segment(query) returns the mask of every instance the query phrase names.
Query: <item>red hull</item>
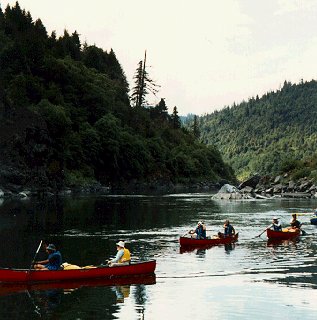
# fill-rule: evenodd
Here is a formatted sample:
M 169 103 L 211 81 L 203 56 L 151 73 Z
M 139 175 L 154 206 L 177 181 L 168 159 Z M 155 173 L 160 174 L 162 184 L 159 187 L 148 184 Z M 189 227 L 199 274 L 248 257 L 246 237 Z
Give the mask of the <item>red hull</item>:
M 130 285 L 143 284 L 150 285 L 156 283 L 156 278 L 154 274 L 150 275 L 146 275 L 132 276 L 122 278 L 106 279 L 92 279 L 80 280 L 52 282 L 38 283 L 34 284 L 20 283 L 4 283 L 0 284 L 0 296 L 15 294 L 20 292 L 31 291 L 49 290 L 56 289 L 65 289 L 63 290 L 77 289 L 83 287 L 92 287 L 115 286 Z
M 45 270 L 41 271 L 33 270 L 17 269 L 0 269 L 0 282 L 11 283 L 31 283 L 46 282 L 63 281 L 106 278 L 108 279 L 120 277 L 128 277 L 138 275 L 145 275 L 154 274 L 157 261 L 153 260 L 152 261 L 136 263 L 129 265 L 114 267 L 101 267 L 88 269 L 66 270 L 51 271 Z
M 223 238 L 207 239 L 196 239 L 184 237 L 180 237 L 180 245 L 183 246 L 193 246 L 197 247 L 201 246 L 205 247 L 206 246 L 212 246 L 216 245 L 227 244 L 232 243 L 238 240 L 238 233 L 233 236 Z
M 275 231 L 268 229 L 267 230 L 267 237 L 270 239 L 275 239 L 286 240 L 294 238 L 299 236 L 300 234 L 300 229 L 291 229 L 288 231 Z

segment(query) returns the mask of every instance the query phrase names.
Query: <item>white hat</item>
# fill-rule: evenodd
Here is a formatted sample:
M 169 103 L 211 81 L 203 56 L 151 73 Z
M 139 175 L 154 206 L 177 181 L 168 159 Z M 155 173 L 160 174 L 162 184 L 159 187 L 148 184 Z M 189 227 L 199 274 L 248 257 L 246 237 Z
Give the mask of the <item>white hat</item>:
M 273 220 L 278 220 L 278 218 L 277 217 L 273 217 Z
M 125 243 L 122 241 L 118 241 L 120 242 L 116 243 L 116 245 L 121 247 L 124 248 L 125 247 Z
M 200 221 L 199 220 L 197 224 L 200 225 L 203 223 Z

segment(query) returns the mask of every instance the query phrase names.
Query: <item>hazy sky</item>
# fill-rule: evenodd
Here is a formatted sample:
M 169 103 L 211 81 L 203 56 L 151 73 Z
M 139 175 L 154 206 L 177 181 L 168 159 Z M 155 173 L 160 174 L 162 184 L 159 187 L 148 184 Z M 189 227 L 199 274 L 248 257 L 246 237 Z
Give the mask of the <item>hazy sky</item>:
M 171 110 L 176 105 L 180 114 L 194 113 L 199 114 L 210 113 L 214 110 L 249 98 L 269 91 L 278 89 L 285 80 L 297 83 L 302 79 L 307 80 L 316 79 L 317 63 L 317 1 L 313 0 L 135 0 L 53 0 L 19 0 L 20 6 L 30 12 L 34 20 L 41 18 L 49 33 L 55 29 L 58 35 L 62 35 L 65 28 L 71 33 L 76 30 L 81 36 L 81 41 L 108 50 L 113 48 L 132 88 L 132 79 L 139 61 L 143 59 L 145 48 L 149 67 L 149 75 L 161 88 L 157 96 L 148 98 L 149 102 L 156 103 L 163 97 Z M 3 11 L 8 4 L 13 5 L 16 1 L 0 1 Z

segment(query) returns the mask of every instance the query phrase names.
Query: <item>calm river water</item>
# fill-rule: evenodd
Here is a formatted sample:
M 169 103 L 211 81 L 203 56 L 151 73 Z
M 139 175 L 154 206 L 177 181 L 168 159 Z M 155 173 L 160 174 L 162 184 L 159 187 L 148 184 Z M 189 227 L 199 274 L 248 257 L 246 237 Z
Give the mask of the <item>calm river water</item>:
M 51 288 L 47 290 L 22 290 L 0 286 L 0 319 L 204 319 L 317 319 L 317 228 L 309 223 L 309 216 L 299 217 L 307 234 L 296 242 L 268 243 L 264 233 L 260 238 L 256 238 L 270 222 L 273 216 L 279 216 L 284 225 L 288 224 L 292 213 L 310 211 L 317 206 L 317 200 L 290 200 L 224 201 L 213 201 L 210 194 L 172 194 L 156 196 L 138 195 L 121 195 L 113 196 L 52 199 L 47 203 L 32 201 L 4 201 L 0 207 L 0 217 L 1 267 L 28 268 L 41 239 L 54 243 L 62 252 L 64 261 L 79 265 L 98 264 L 116 253 L 115 243 L 119 239 L 125 239 L 134 259 L 157 259 L 156 277 L 142 279 L 141 283 L 99 283 L 85 287 Z M 236 244 L 229 246 L 218 246 L 203 250 L 181 251 L 178 241 L 179 236 L 195 226 L 198 220 L 204 220 L 211 235 L 219 230 L 228 217 L 241 236 Z M 46 257 L 42 251 L 40 258 Z

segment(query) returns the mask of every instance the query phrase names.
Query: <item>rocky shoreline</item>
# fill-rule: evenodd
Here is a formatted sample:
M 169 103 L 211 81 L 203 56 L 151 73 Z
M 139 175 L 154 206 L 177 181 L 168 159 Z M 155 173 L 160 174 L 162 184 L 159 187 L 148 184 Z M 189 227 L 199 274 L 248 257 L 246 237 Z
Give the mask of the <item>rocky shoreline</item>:
M 306 177 L 299 179 L 295 181 L 289 178 L 287 174 L 274 177 L 255 175 L 243 182 L 238 186 L 234 186 L 227 184 L 222 187 L 213 197 L 213 199 L 251 199 L 290 198 L 317 198 L 317 184 L 313 180 Z
M 286 174 L 273 177 L 255 175 L 236 186 L 229 184 L 228 181 L 221 181 L 217 183 L 206 181 L 201 182 L 175 183 L 165 180 L 158 180 L 149 182 L 133 180 L 128 183 L 122 183 L 117 185 L 105 186 L 97 182 L 90 184 L 91 185 L 66 187 L 60 190 L 56 190 L 46 187 L 38 188 L 29 183 L 25 185 L 14 183 L 19 180 L 7 182 L 2 179 L 0 186 L 0 199 L 12 198 L 25 199 L 32 197 L 45 197 L 75 195 L 100 195 L 120 193 L 126 193 L 130 194 L 141 193 L 145 193 L 200 192 L 219 192 L 212 196 L 213 199 L 267 199 L 280 197 L 289 198 L 317 198 L 317 185 L 313 180 L 306 178 L 299 179 L 294 181 Z
M 98 183 L 94 183 L 90 185 L 67 187 L 57 191 L 50 188 L 40 188 L 29 186 L 24 186 L 12 184 L 4 184 L 0 185 L 0 199 L 8 199 L 12 198 L 19 199 L 25 199 L 33 197 L 42 198 L 56 196 L 97 195 L 120 194 L 125 193 L 129 194 L 144 193 L 151 193 L 194 192 L 216 192 L 224 182 L 217 183 L 205 181 L 206 182 L 188 183 L 173 183 L 169 181 L 161 181 L 147 182 L 131 181 L 133 182 L 111 186 L 105 186 Z

